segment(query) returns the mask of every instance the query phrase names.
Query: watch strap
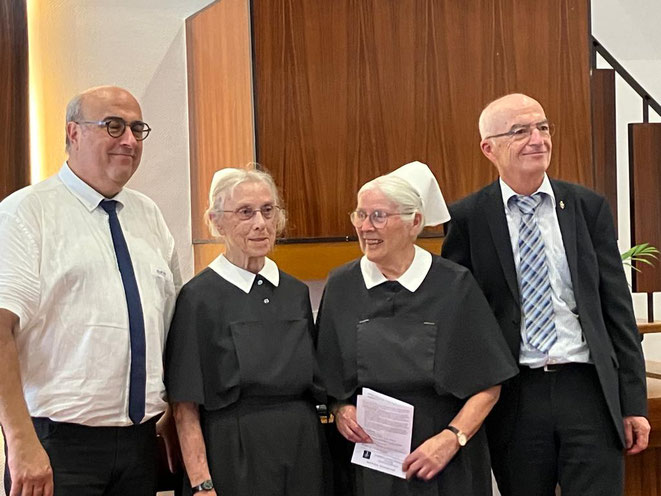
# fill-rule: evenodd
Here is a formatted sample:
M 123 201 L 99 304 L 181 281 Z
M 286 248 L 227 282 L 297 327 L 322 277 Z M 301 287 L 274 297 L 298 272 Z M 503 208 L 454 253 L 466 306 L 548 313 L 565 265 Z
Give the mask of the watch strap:
M 208 479 L 207 479 L 200 484 L 192 487 L 192 493 L 195 494 L 199 492 L 207 492 L 213 490 L 214 488 L 212 480 Z
M 454 433 L 460 446 L 461 447 L 465 446 L 467 442 L 467 438 L 466 434 L 459 429 L 452 425 L 449 425 L 445 428 L 453 433 Z
M 462 433 L 459 429 L 451 425 L 449 425 L 445 428 L 448 430 L 449 430 L 458 436 L 459 435 Z

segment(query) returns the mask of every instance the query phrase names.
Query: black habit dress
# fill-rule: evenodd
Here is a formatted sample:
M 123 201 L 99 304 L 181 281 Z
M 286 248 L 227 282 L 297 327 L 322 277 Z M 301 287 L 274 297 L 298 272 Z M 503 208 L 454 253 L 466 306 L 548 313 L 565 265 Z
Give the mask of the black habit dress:
M 170 402 L 192 402 L 199 405 L 201 426 L 212 479 L 220 494 L 236 496 L 314 496 L 323 494 L 321 427 L 315 408 L 315 398 L 320 401 L 320 389 L 315 386 L 314 329 L 307 285 L 279 271 L 279 286 L 275 286 L 259 273 L 248 294 L 207 267 L 183 287 L 179 295 L 167 342 L 165 380 Z M 190 494 L 190 485 L 184 489 Z
M 367 289 L 358 259 L 333 271 L 325 288 L 318 317 L 318 359 L 330 400 L 353 402 L 363 386 L 415 405 L 411 451 L 446 427 L 459 411 L 469 397 L 515 375 L 517 369 L 487 302 L 469 271 L 453 262 L 432 255 L 431 266 L 419 287 L 413 293 L 394 280 Z M 359 466 L 347 467 L 354 475 L 354 491 L 359 496 L 449 495 L 480 496 L 492 494 L 489 457 L 485 433 L 482 427 L 436 477 L 427 482 L 417 478 L 409 481 Z

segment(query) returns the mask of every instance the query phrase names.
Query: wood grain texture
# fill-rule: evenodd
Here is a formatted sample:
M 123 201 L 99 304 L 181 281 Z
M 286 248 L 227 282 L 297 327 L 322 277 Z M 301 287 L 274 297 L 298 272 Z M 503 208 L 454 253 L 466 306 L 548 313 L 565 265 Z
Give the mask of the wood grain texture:
M 29 183 L 29 125 L 28 88 L 28 48 L 27 13 L 25 0 L 0 1 L 0 158 L 0 200 Z
M 496 178 L 495 170 L 480 153 L 477 119 L 486 102 L 515 90 L 535 96 L 545 107 L 548 117 L 558 125 L 551 175 L 593 186 L 588 45 L 588 0 L 560 0 L 553 2 L 502 0 L 396 0 L 335 0 L 329 3 L 316 0 L 255 0 L 252 5 L 257 144 L 257 160 L 272 171 L 283 191 L 290 216 L 289 238 L 344 236 L 353 231 L 345 214 L 355 206 L 355 191 L 366 181 L 414 159 L 429 163 L 449 201 L 456 200 Z
M 327 243 L 302 243 L 278 244 L 269 256 L 277 263 L 280 269 L 302 280 L 322 280 L 327 278 L 330 270 L 363 255 L 357 242 L 329 242 Z M 194 244 L 195 273 L 197 273 L 203 269 L 215 258 L 224 251 L 224 245 L 207 243 Z M 428 239 L 419 239 L 416 244 L 433 253 L 440 254 L 442 238 L 430 238 Z
M 211 5 L 186 20 L 188 77 L 192 220 L 194 240 L 211 239 L 202 216 L 208 205 L 208 193 L 213 173 L 220 168 L 244 165 L 255 160 L 252 97 L 252 70 L 249 9 L 249 0 L 222 0 Z
M 661 379 L 647 378 L 648 392 L 648 405 L 649 413 L 648 418 L 652 427 L 648 449 L 637 455 L 625 457 L 625 496 L 661 496 Z
M 629 136 L 629 170 L 631 230 L 631 245 L 647 242 L 657 247 L 661 247 L 661 194 L 661 123 L 650 123 L 648 124 L 629 124 L 628 128 Z M 635 264 L 642 272 L 632 271 L 632 281 L 633 291 L 647 293 L 661 291 L 661 268 L 657 262 L 654 267 L 644 264 Z
M 638 320 L 637 323 L 638 329 L 641 334 L 653 333 L 657 333 L 661 332 L 661 321 L 656 321 L 652 322 L 642 321 Z
M 616 142 L 615 71 L 611 69 L 593 69 L 590 80 L 591 84 L 593 141 L 594 179 L 594 189 L 608 199 L 617 229 L 617 163 Z

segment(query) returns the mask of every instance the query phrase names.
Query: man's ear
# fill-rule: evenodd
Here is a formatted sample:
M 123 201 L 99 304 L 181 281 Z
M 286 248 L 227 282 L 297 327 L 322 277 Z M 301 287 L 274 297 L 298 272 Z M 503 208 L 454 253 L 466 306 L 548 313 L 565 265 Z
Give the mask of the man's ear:
M 480 147 L 482 152 L 485 156 L 485 157 L 491 161 L 492 161 L 493 151 L 493 144 L 490 139 L 485 139 L 480 142 Z
M 66 131 L 69 143 L 72 146 L 80 140 L 81 127 L 77 124 L 71 121 L 66 123 Z

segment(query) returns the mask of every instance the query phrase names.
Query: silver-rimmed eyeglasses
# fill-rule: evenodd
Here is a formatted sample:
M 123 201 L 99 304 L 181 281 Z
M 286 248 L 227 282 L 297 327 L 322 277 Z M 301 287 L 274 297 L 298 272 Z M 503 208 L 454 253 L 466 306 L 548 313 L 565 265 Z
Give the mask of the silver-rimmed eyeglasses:
M 362 226 L 365 220 L 369 218 L 370 222 L 374 228 L 382 228 L 386 226 L 390 216 L 410 215 L 415 212 L 388 212 L 380 210 L 375 210 L 368 214 L 365 210 L 355 210 L 349 214 L 352 223 L 354 227 L 358 228 Z
M 531 136 L 534 129 L 537 129 L 543 137 L 548 137 L 553 136 L 555 129 L 555 125 L 546 121 L 541 121 L 541 122 L 525 125 L 514 125 L 510 131 L 503 133 L 487 136 L 485 139 L 504 137 L 512 137 L 515 141 L 527 139 Z
M 228 213 L 232 213 L 237 216 L 238 219 L 243 221 L 252 219 L 259 211 L 263 218 L 267 220 L 274 218 L 280 207 L 274 205 L 265 205 L 258 209 L 255 209 L 251 207 L 241 207 L 235 210 L 223 210 L 223 212 Z
M 141 141 L 147 138 L 151 130 L 150 126 L 144 122 L 137 120 L 130 123 L 119 117 L 109 117 L 100 121 L 75 121 L 77 124 L 94 125 L 106 127 L 108 134 L 114 138 L 120 138 L 124 133 L 126 128 L 128 127 L 136 140 Z

